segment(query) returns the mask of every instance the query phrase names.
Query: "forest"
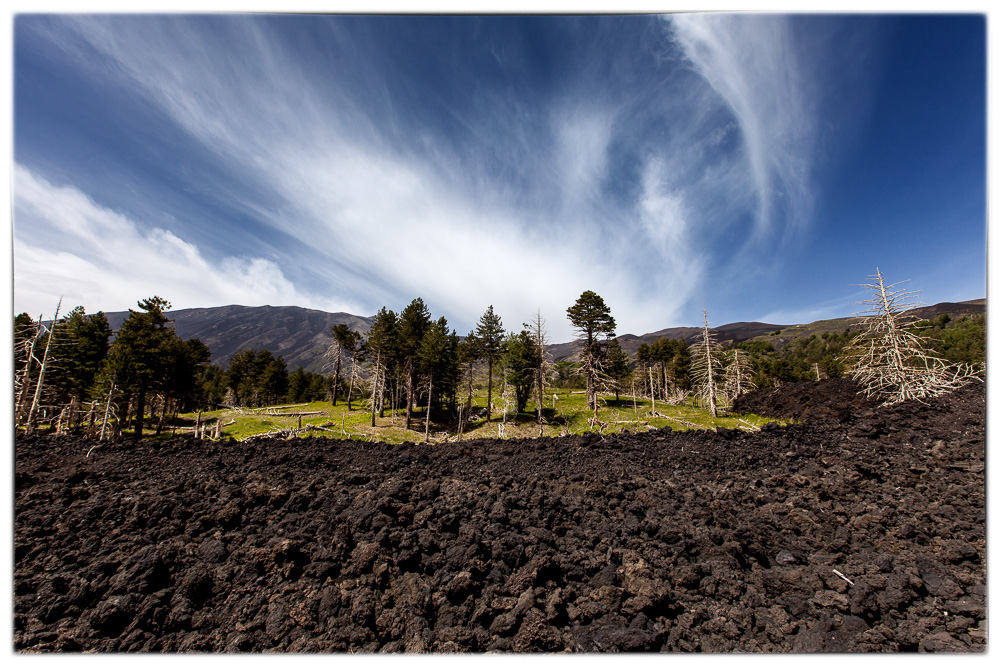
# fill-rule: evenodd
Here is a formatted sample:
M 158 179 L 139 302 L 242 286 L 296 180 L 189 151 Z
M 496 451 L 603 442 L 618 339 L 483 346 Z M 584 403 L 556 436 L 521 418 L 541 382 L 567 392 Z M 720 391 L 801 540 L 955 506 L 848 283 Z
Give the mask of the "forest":
M 539 424 L 544 420 L 541 407 L 547 389 L 586 392 L 587 408 L 593 411 L 592 426 L 598 422 L 599 396 L 632 396 L 662 404 L 690 404 L 709 410 L 713 417 L 744 393 L 792 382 L 844 377 L 851 373 L 851 350 L 864 334 L 864 326 L 800 337 L 777 348 L 765 338 L 716 344 L 707 319 L 698 342 L 664 337 L 642 345 L 630 356 L 615 337 L 616 324 L 609 307 L 596 293 L 587 290 L 566 312 L 577 334 L 575 360 L 550 363 L 546 350 L 549 341 L 541 313 L 517 330 L 508 330 L 490 305 L 473 330 L 460 337 L 443 316 L 435 318 L 420 297 L 397 313 L 383 306 L 364 335 L 343 325 L 332 326 L 324 373 L 289 370 L 282 357 L 264 349 L 242 349 L 223 368 L 210 362 L 211 350 L 198 339 L 181 340 L 169 323 L 170 302 L 156 296 L 139 301 L 117 332 L 111 330 L 104 313 L 87 314 L 81 306 L 43 323 L 22 312 L 14 318 L 15 420 L 19 428 L 82 432 L 99 439 L 129 433 L 136 438 L 159 434 L 183 414 L 222 408 L 252 408 L 323 401 L 368 411 L 372 426 L 389 411 L 400 414 L 406 429 L 413 429 L 416 410 L 422 411 L 425 430 L 432 418 L 461 433 L 473 420 L 491 420 L 496 412 L 524 414 L 533 398 Z M 985 362 L 985 315 L 953 317 L 944 313 L 932 320 L 906 322 L 906 329 L 935 360 L 968 368 L 981 368 Z

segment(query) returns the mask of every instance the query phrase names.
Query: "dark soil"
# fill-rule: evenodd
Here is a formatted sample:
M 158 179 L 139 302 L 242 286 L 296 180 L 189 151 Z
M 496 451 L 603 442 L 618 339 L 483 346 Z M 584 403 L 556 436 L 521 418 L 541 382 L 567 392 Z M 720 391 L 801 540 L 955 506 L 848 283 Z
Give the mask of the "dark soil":
M 982 652 L 986 645 L 985 567 L 984 390 L 980 383 L 943 399 L 747 432 L 675 432 L 398 446 L 317 439 L 217 443 L 189 440 L 101 444 L 67 438 L 16 439 L 14 648 L 19 651 L 190 651 L 217 652 L 311 651 L 651 651 L 832 652 L 865 651 Z M 836 384 L 810 383 L 817 396 Z

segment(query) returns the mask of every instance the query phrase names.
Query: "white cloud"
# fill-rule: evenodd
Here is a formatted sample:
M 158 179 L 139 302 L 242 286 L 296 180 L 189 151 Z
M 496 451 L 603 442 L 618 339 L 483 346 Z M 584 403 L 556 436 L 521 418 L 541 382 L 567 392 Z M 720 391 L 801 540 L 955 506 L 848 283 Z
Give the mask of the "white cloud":
M 108 59 L 82 58 L 93 74 L 141 95 L 173 119 L 254 194 L 251 200 L 211 182 L 212 196 L 235 205 L 272 230 L 266 251 L 245 245 L 238 229 L 232 229 L 236 256 L 210 267 L 194 238 L 181 238 L 166 230 L 144 230 L 140 222 L 99 207 L 100 194 L 55 188 L 42 180 L 44 193 L 31 194 L 31 173 L 17 202 L 22 217 L 51 190 L 66 210 L 33 210 L 45 221 L 29 237 L 19 224 L 19 240 L 37 256 L 46 246 L 70 252 L 102 278 L 90 287 L 119 304 L 171 289 L 185 297 L 162 294 L 177 304 L 261 303 L 311 305 L 338 300 L 336 308 L 369 315 L 381 305 L 401 308 L 410 297 L 423 296 L 433 311 L 472 325 L 491 302 L 512 329 L 541 308 L 556 341 L 570 336 L 564 313 L 584 289 L 594 289 L 609 303 L 623 331 L 642 333 L 662 328 L 696 292 L 710 254 L 700 237 L 718 201 L 746 191 L 732 162 L 710 163 L 688 127 L 666 146 L 652 144 L 638 198 L 624 203 L 607 200 L 602 188 L 612 178 L 610 156 L 619 132 L 635 131 L 624 125 L 625 100 L 613 109 L 601 108 L 583 89 L 532 108 L 536 123 L 497 114 L 463 119 L 477 143 L 456 148 L 388 113 L 377 120 L 348 93 L 333 67 L 306 72 L 257 21 L 217 19 L 213 26 L 226 34 L 215 42 L 203 25 L 173 16 L 151 21 L 126 17 L 129 29 L 99 16 L 58 19 L 80 42 Z M 762 194 L 776 170 L 762 148 L 770 127 L 750 108 L 741 106 L 740 127 L 750 138 Z M 331 297 L 320 298 L 288 280 L 293 263 L 302 261 L 291 238 L 313 251 L 310 268 Z M 79 242 L 74 246 L 40 243 L 44 230 L 58 228 Z M 735 67 L 728 60 L 715 85 L 728 92 Z M 68 278 L 40 261 L 30 265 L 49 277 Z M 111 285 L 116 270 L 130 277 L 127 285 Z M 517 178 L 497 178 L 492 169 L 517 171 Z M 178 269 L 159 271 L 167 255 Z
M 557 179 L 562 188 L 564 215 L 578 215 L 582 211 L 592 210 L 600 204 L 602 183 L 606 175 L 608 151 L 615 119 L 612 113 L 595 109 L 577 108 L 569 111 L 560 111 L 553 120 L 556 143 L 554 161 Z
M 357 305 L 319 298 L 296 290 L 273 261 L 259 257 L 227 257 L 217 266 L 208 262 L 194 245 L 161 228 L 144 229 L 140 223 L 102 207 L 75 188 L 54 185 L 20 165 L 14 165 L 14 256 L 15 310 L 33 313 L 53 310 L 59 294 L 65 296 L 64 303 L 83 305 L 89 310 L 123 310 L 154 294 L 168 299 L 176 308 L 201 307 L 237 303 L 247 305 L 301 305 L 307 307 L 342 310 L 354 309 Z
M 791 17 L 776 15 L 678 14 L 669 18 L 679 43 L 696 69 L 730 108 L 738 124 L 745 146 L 745 156 L 752 178 L 756 200 L 756 240 L 769 243 L 790 241 L 808 223 L 812 205 L 810 172 L 817 131 L 809 81 L 799 69 L 806 55 L 796 48 Z

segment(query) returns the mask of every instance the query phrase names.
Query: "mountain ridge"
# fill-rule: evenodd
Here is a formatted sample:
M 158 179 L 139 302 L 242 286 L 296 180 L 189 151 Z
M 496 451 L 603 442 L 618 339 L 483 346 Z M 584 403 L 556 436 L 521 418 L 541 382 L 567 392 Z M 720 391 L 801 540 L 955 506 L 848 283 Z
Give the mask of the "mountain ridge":
M 290 372 L 302 366 L 305 370 L 318 373 L 328 371 L 325 355 L 332 343 L 331 327 L 345 323 L 351 330 L 366 333 L 374 317 L 340 312 L 333 313 L 295 306 L 252 306 L 228 305 L 215 307 L 172 310 L 166 313 L 178 335 L 183 339 L 200 338 L 212 351 L 212 363 L 225 367 L 234 354 L 242 349 L 264 349 L 283 357 Z M 766 340 L 778 348 L 801 336 L 859 326 L 860 317 L 855 316 L 798 324 L 787 325 L 758 322 L 734 322 L 710 328 L 719 343 L 755 339 Z M 690 343 L 700 335 L 701 327 L 671 327 L 640 335 L 625 333 L 616 338 L 632 357 L 642 343 L 650 344 L 660 337 L 681 338 Z M 945 302 L 913 309 L 909 313 L 920 319 L 929 319 L 946 313 L 958 316 L 985 312 L 986 302 L 985 298 L 962 302 Z M 571 360 L 576 352 L 576 343 L 570 341 L 548 345 L 547 349 L 551 360 L 555 362 Z M 128 311 L 105 313 L 113 330 L 117 330 L 128 315 Z

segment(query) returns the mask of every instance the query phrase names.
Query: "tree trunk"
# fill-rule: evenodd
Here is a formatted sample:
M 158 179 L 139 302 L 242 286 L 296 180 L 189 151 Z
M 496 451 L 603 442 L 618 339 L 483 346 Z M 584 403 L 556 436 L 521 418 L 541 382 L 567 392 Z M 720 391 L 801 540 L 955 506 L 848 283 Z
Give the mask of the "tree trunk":
M 431 374 L 429 378 L 427 411 L 425 418 L 425 443 L 429 442 L 429 425 L 431 410 L 431 405 L 433 381 L 433 374 Z
M 380 387 L 379 378 L 380 371 L 381 355 L 379 351 L 373 368 L 374 374 L 372 380 L 372 395 L 371 418 L 371 426 L 375 427 L 376 423 L 377 401 L 380 397 L 381 392 L 379 391 Z
M 156 429 L 156 434 L 157 436 L 161 435 L 163 426 L 165 422 L 165 418 L 167 410 L 168 399 L 165 394 L 162 398 L 162 404 L 161 408 L 160 415 Z
M 110 413 L 114 389 L 114 381 L 112 380 L 110 384 L 106 407 L 99 437 L 99 440 L 103 441 L 105 436 L 105 431 Z
M 411 426 L 413 399 L 413 387 L 415 371 L 413 364 L 413 360 L 412 359 L 408 361 L 406 395 L 406 414 L 405 429 L 409 430 Z
M 44 377 L 52 341 L 53 340 L 58 320 L 58 314 L 61 307 L 61 303 L 62 299 L 60 298 L 49 334 L 42 360 L 33 401 L 28 416 L 26 427 L 26 432 L 30 433 L 34 427 L 34 421 L 37 413 L 44 384 Z
M 332 403 L 332 407 L 336 406 L 339 387 L 339 383 L 341 366 L 341 356 L 339 346 L 338 347 L 333 390 Z
M 347 400 L 347 408 L 349 413 L 352 409 L 351 407 L 352 395 L 355 376 L 356 365 L 352 357 L 351 379 L 350 377 L 349 390 Z
M 651 392 L 650 392 L 652 404 L 652 412 L 654 413 L 656 412 L 655 403 L 655 390 L 653 384 L 653 370 L 650 366 L 649 373 Z
M 137 441 L 141 440 L 143 432 L 145 411 L 146 395 L 146 387 L 144 382 L 141 382 L 138 388 L 136 400 L 136 419 L 133 439 Z
M 488 358 L 488 390 L 487 413 L 487 423 L 489 423 L 491 419 L 492 395 L 492 374 L 493 362 L 492 358 Z
M 543 406 L 544 388 L 543 369 L 540 365 L 537 371 L 537 390 L 538 394 L 537 403 L 537 412 L 539 431 L 539 438 L 542 434 L 542 429 L 543 419 L 542 414 Z
M 33 336 L 24 371 L 24 377 L 15 412 L 15 424 L 20 422 L 26 405 L 30 387 L 30 371 L 34 357 L 35 348 L 39 337 L 40 330 Z M 40 314 L 39 319 L 39 327 L 41 327 L 41 320 L 42 316 Z

